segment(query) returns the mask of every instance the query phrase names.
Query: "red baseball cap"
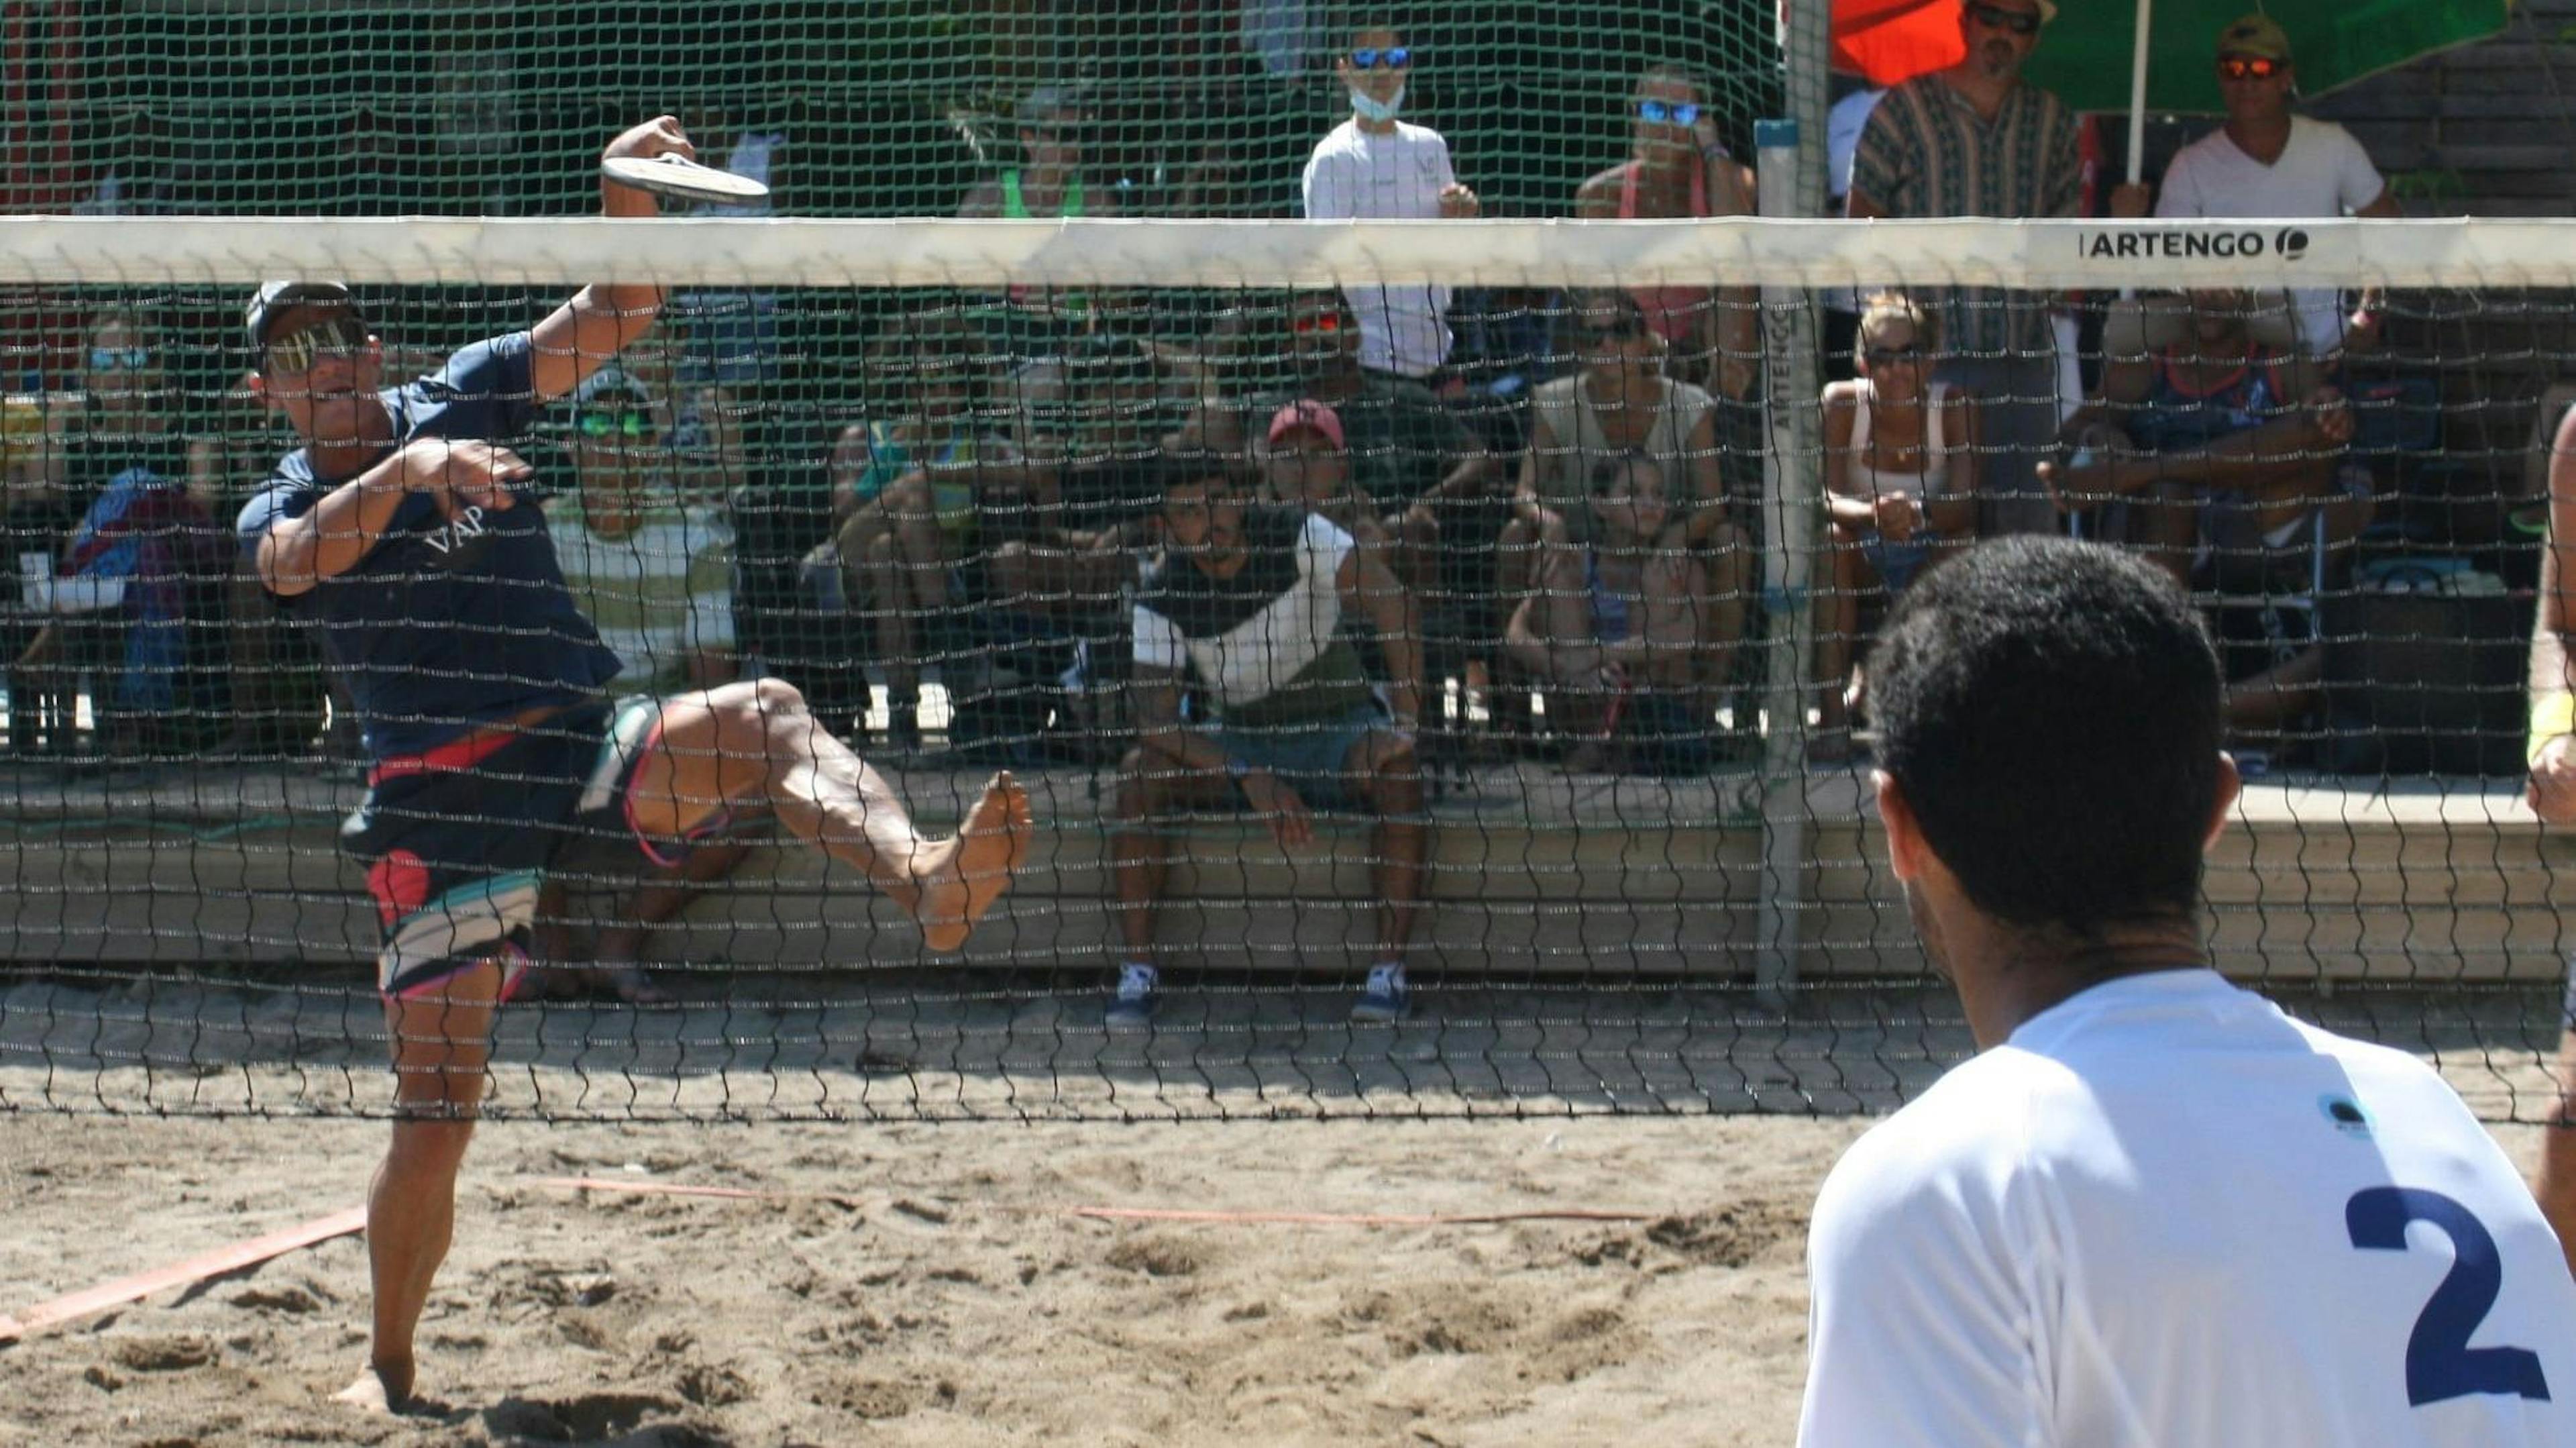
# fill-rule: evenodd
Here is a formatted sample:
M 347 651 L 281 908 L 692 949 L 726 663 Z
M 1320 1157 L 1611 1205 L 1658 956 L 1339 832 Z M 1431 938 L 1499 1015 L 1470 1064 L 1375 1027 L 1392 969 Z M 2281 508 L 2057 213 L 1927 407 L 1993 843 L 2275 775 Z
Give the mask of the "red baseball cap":
M 1344 427 L 1336 412 L 1328 405 L 1310 398 L 1301 398 L 1283 406 L 1271 417 L 1266 435 L 1268 441 L 1275 443 L 1288 433 L 1299 428 L 1309 428 L 1324 435 L 1335 448 L 1347 448 Z

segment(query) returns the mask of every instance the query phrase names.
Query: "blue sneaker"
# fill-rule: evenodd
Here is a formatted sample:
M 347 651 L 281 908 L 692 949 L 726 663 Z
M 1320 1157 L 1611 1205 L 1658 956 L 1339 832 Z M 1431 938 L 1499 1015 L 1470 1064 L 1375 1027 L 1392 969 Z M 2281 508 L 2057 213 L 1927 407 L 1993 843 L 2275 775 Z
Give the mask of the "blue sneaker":
M 1104 1012 L 1104 1025 L 1111 1030 L 1129 1030 L 1144 1029 L 1150 1025 L 1159 1000 L 1158 972 L 1153 966 L 1129 963 L 1121 966 L 1119 980 L 1112 998 Z
M 1363 991 L 1351 1008 L 1350 1019 L 1358 1024 L 1387 1024 L 1403 1020 L 1409 1012 L 1410 995 L 1402 965 L 1382 964 L 1372 968 Z

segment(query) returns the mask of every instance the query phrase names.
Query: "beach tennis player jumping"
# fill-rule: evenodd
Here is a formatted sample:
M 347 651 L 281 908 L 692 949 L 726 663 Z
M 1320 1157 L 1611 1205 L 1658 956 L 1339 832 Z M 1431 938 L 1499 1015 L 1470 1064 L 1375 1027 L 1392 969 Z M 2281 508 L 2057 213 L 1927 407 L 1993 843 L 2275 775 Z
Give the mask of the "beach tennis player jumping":
M 262 286 L 245 315 L 256 362 L 248 387 L 304 440 L 241 515 L 238 533 L 266 590 L 319 635 L 329 665 L 346 683 L 370 757 L 369 796 L 343 830 L 343 848 L 364 867 L 383 929 L 378 968 L 396 1074 L 393 1141 L 369 1192 L 368 1235 L 374 1297 L 371 1363 L 340 1397 L 361 1407 L 401 1409 L 414 1389 L 414 1331 L 452 1232 L 455 1184 L 484 1085 L 492 1018 L 526 963 L 522 945 L 547 871 L 610 876 L 623 865 L 682 858 L 692 840 L 753 813 L 774 816 L 788 832 L 856 869 L 919 922 L 931 949 L 955 950 L 1008 886 L 1032 832 L 1026 795 L 1005 773 L 990 781 L 953 840 L 924 840 L 890 785 L 816 722 L 794 687 L 766 678 L 661 699 L 604 697 L 621 664 L 572 603 L 538 507 L 513 495 L 532 470 L 511 448 L 540 412 L 650 328 L 663 297 L 653 285 L 590 285 L 531 328 L 466 346 L 421 380 L 381 388 L 384 353 L 343 285 L 296 280 Z M 692 154 L 676 120 L 666 116 L 627 130 L 607 146 L 602 161 Z M 643 189 L 603 180 L 604 214 L 649 218 L 657 205 Z

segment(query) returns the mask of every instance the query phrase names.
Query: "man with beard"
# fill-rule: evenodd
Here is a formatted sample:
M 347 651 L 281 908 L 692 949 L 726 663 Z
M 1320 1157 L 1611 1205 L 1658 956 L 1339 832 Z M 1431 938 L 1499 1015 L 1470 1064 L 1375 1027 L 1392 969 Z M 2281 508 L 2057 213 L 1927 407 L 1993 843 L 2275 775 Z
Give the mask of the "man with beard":
M 1804 1446 L 2286 1444 L 2338 1448 L 2566 1443 L 2576 1431 L 2563 1395 L 2576 1380 L 2576 1292 L 2550 1227 L 2504 1154 L 2435 1071 L 2408 1053 L 2341 1037 L 2296 1020 L 2210 969 L 2201 906 L 2204 849 L 2227 824 L 2239 777 L 2221 748 L 2220 666 L 2185 592 L 2144 560 L 2103 545 L 2028 536 L 1987 543 L 1921 578 L 1898 603 L 1868 665 L 1881 766 L 1872 776 L 1889 858 L 1933 967 L 1955 986 L 1980 1053 L 1856 1143 L 1822 1188 L 1810 1227 L 1811 1365 L 1800 1438 Z
M 2082 180 L 2075 119 L 2057 96 L 2021 81 L 2021 70 L 2056 11 L 2054 0 L 1970 0 L 1960 11 L 1967 56 L 1954 66 L 1893 87 L 1872 112 L 1855 154 L 1846 208 L 1853 219 L 1960 216 L 2065 218 L 2078 214 Z M 2035 481 L 2034 468 L 2057 429 L 2058 372 L 2048 294 L 1982 289 L 1941 289 L 1918 298 L 1942 312 L 1952 341 L 1935 380 L 1966 389 L 1979 399 L 1986 463 L 1982 532 L 2045 532 L 2055 527 L 2049 503 Z

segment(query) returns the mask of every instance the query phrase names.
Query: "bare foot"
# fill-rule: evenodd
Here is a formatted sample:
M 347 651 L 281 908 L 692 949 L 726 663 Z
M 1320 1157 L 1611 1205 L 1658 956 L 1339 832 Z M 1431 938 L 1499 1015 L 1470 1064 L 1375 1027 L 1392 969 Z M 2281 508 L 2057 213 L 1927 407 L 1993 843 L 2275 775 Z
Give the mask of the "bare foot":
M 1007 770 L 995 775 L 953 839 L 923 852 L 914 866 L 922 887 L 913 914 L 922 923 L 925 943 L 936 952 L 961 948 L 978 922 L 1009 888 L 1013 875 L 1025 859 L 1034 831 L 1029 799 Z
M 402 1412 L 410 1400 L 411 1369 L 394 1370 L 371 1365 L 362 1371 L 350 1385 L 333 1395 L 332 1401 L 372 1415 L 391 1416 Z

